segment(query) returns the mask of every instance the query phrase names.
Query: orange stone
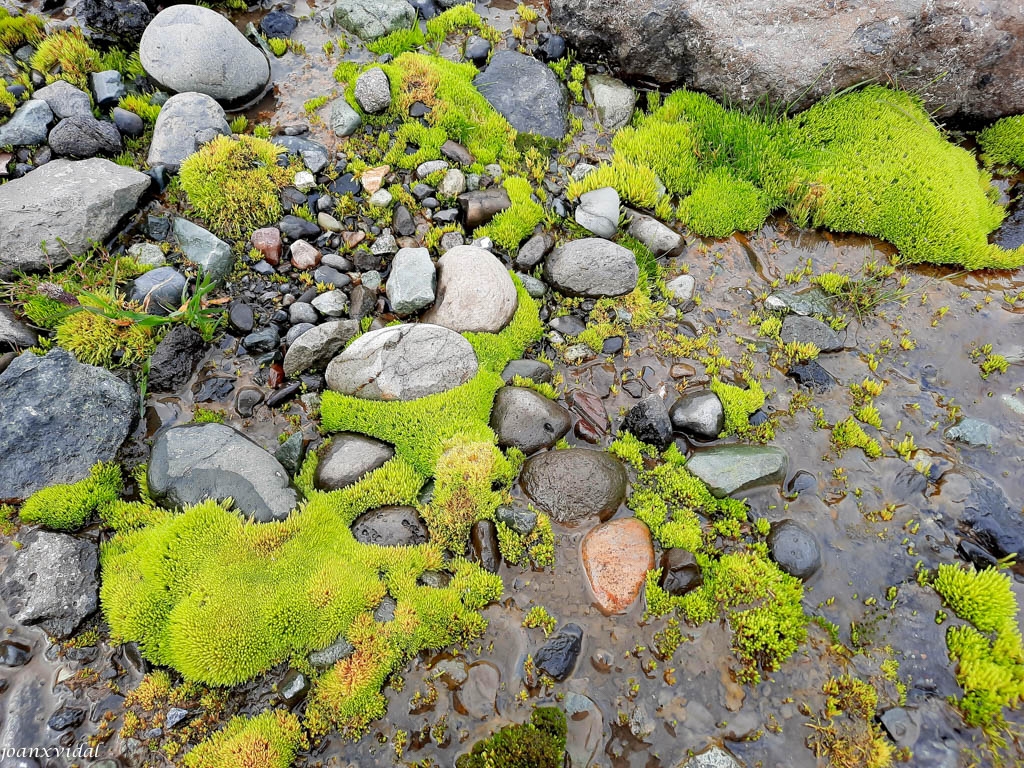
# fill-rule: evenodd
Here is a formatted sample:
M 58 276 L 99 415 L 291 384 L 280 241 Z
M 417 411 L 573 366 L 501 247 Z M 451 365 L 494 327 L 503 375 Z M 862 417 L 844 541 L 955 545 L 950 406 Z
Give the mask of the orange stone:
M 643 585 L 648 571 L 654 568 L 654 552 L 650 531 L 645 524 L 634 518 L 621 518 L 598 525 L 585 536 L 582 545 L 582 557 L 586 572 L 599 607 L 605 615 L 625 612 L 638 596 Z
M 363 187 L 366 192 L 371 195 L 381 189 L 384 179 L 391 170 L 389 165 L 381 166 L 365 170 L 360 178 Z

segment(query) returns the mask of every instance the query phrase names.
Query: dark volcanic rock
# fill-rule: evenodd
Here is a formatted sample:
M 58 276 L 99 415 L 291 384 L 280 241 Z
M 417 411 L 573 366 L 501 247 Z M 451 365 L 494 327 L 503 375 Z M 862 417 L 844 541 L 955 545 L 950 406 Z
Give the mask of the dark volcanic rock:
M 474 561 L 479 563 L 484 569 L 492 573 L 497 573 L 501 563 L 501 557 L 498 545 L 497 530 L 493 520 L 480 520 L 473 524 L 471 531 L 471 544 Z
M 493 55 L 487 69 L 475 78 L 474 84 L 495 109 L 505 117 L 517 131 L 561 140 L 566 132 L 567 95 L 564 87 L 550 68 L 533 58 L 513 51 L 503 50 Z
M 972 482 L 972 490 L 965 503 L 964 511 L 960 518 L 960 522 L 977 542 L 996 557 L 1001 558 L 1011 554 L 1024 552 L 1024 524 L 1018 508 L 1013 507 L 1001 489 L 993 482 L 986 478 L 979 478 Z
M 162 339 L 150 359 L 149 382 L 149 390 L 156 392 L 169 392 L 181 387 L 186 383 L 205 353 L 206 345 L 201 335 L 188 326 L 177 324 Z
M 429 533 L 424 523 L 419 516 L 415 508 L 402 506 L 389 506 L 367 512 L 357 518 L 352 526 L 352 532 L 356 540 L 365 544 L 375 544 L 385 546 L 410 546 L 426 543 L 429 537 Z
M 672 442 L 672 433 L 673 425 L 663 399 L 658 394 L 652 394 L 644 397 L 641 401 L 631 408 L 622 424 L 622 430 L 630 432 L 635 437 L 643 442 L 656 446 L 660 450 L 665 450 Z
M 660 562 L 662 573 L 659 583 L 661 588 L 673 595 L 682 595 L 700 586 L 703 582 L 702 572 L 693 554 L 685 549 L 674 548 L 665 551 Z
M 801 523 L 791 520 L 784 520 L 773 525 L 767 541 L 772 557 L 784 572 L 806 581 L 821 567 L 821 558 L 819 546 L 810 531 Z
M 490 423 L 498 438 L 499 445 L 503 447 L 515 446 L 528 455 L 544 448 L 552 446 L 557 440 L 566 434 L 571 426 L 571 420 L 567 411 L 556 403 L 531 389 L 523 387 L 504 387 L 498 391 L 494 403 Z
M 520 479 L 523 489 L 537 505 L 549 513 L 556 522 L 573 523 L 593 515 L 605 521 L 613 514 L 624 499 L 628 480 L 625 468 L 618 460 L 606 452 L 579 448 L 573 448 L 542 453 L 531 458 L 524 464 Z
M 93 38 L 126 45 L 131 50 L 135 49 L 146 27 L 153 18 L 153 14 L 143 0 L 81 0 L 76 9 L 76 15 L 93 34 Z
M 562 681 L 570 675 L 574 668 L 582 647 L 583 631 L 578 625 L 570 623 L 554 634 L 534 655 L 534 663 L 537 668 L 557 681 Z

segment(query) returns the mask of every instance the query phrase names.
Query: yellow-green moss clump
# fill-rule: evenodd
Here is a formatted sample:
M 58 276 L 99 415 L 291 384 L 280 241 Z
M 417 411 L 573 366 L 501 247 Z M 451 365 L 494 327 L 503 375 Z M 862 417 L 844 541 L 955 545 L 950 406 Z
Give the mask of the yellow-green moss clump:
M 43 38 L 44 21 L 39 17 L 32 14 L 13 16 L 6 8 L 0 7 L 0 54 L 11 55 L 20 47 L 27 44 L 34 45 L 40 42 Z
M 1000 119 L 978 135 L 978 142 L 982 152 L 982 158 L 988 166 L 1014 166 L 1018 168 L 1024 168 L 1024 114 Z
M 145 361 L 153 351 L 159 339 L 154 326 L 110 318 L 103 313 L 109 305 L 124 305 L 120 299 L 112 296 L 101 296 L 95 303 L 89 294 L 83 294 L 79 298 L 83 308 L 67 315 L 67 306 L 59 307 L 65 315 L 56 327 L 56 340 L 58 345 L 73 353 L 80 362 L 105 367 L 128 366 Z
M 726 383 L 716 377 L 712 379 L 709 389 L 718 397 L 722 404 L 725 417 L 725 425 L 721 437 L 738 434 L 743 435 L 750 431 L 749 417 L 764 405 L 766 396 L 759 381 L 752 379 L 746 389 Z
M 567 726 L 565 716 L 560 710 L 554 707 L 539 707 L 532 712 L 530 722 L 519 725 L 506 726 L 486 739 L 476 743 L 468 754 L 460 756 L 456 761 L 456 768 L 562 768 L 565 758 Z
M 968 725 L 982 727 L 990 737 L 999 740 L 999 732 L 1007 727 L 1002 709 L 1017 707 L 1024 696 L 1024 649 L 1019 626 L 1016 619 L 1018 608 L 1010 577 L 991 567 L 981 571 L 965 570 L 953 564 L 940 565 L 933 586 L 955 613 L 970 624 L 951 627 L 947 633 L 947 643 L 950 659 L 957 663 L 956 677 L 965 694 L 957 703 Z
M 268 710 L 254 717 L 236 716 L 229 721 L 225 728 L 211 736 L 189 752 L 183 760 L 186 768 L 290 768 L 303 740 L 301 725 L 296 716 L 284 710 Z
M 498 213 L 488 224 L 474 231 L 474 237 L 490 237 L 497 246 L 509 253 L 515 253 L 522 241 L 532 234 L 536 226 L 543 220 L 545 215 L 543 206 L 532 198 L 533 190 L 527 180 L 521 177 L 510 176 L 503 183 L 512 205 L 507 209 Z
M 282 148 L 268 141 L 251 136 L 240 136 L 237 140 L 224 136 L 219 136 L 182 163 L 179 179 L 193 209 L 220 235 L 235 239 L 247 236 L 252 230 L 277 220 L 281 214 L 279 191 L 288 181 L 288 170 L 277 165 L 277 159 Z
M 882 454 L 882 450 L 878 441 L 870 437 L 864 429 L 852 415 L 845 420 L 837 423 L 832 428 L 831 442 L 833 446 L 840 455 L 846 450 L 854 447 L 862 449 L 866 456 L 870 458 L 879 458 Z
M 88 44 L 79 28 L 74 27 L 50 34 L 39 44 L 31 59 L 31 67 L 46 75 L 47 81 L 52 82 L 58 79 L 66 80 L 77 87 L 88 92 L 87 76 L 91 73 L 101 71 L 103 67 L 101 55 Z
M 23 523 L 40 524 L 53 530 L 74 531 L 81 527 L 92 513 L 118 500 L 122 487 L 120 468 L 114 463 L 99 463 L 92 468 L 88 477 L 73 484 L 60 484 L 40 490 L 27 499 L 19 512 Z

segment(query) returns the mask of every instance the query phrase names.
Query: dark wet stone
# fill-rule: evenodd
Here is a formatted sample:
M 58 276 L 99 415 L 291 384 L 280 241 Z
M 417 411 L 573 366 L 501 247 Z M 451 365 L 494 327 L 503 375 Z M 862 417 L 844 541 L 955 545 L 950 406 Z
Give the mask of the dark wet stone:
M 786 485 L 786 493 L 790 495 L 797 495 L 806 492 L 815 491 L 819 485 L 814 475 L 805 470 L 798 470 Z
M 327 491 L 335 490 L 351 485 L 370 472 L 380 467 L 394 456 L 394 449 L 389 444 L 371 437 L 354 433 L 339 433 L 333 437 L 330 446 L 320 455 L 315 474 L 314 484 L 317 488 Z
M 976 569 L 981 570 L 990 567 L 994 568 L 999 566 L 997 558 L 983 548 L 971 541 L 966 539 L 961 539 L 957 545 L 957 552 L 960 557 L 967 562 L 972 563 Z
M 687 435 L 703 439 L 716 439 L 724 428 L 724 409 L 717 395 L 708 390 L 685 394 L 676 401 L 670 409 L 669 414 L 673 427 Z
M 821 567 L 821 556 L 818 544 L 811 532 L 801 523 L 791 520 L 783 520 L 773 525 L 766 540 L 773 559 L 784 572 L 806 581 Z
M 464 193 L 458 196 L 457 201 L 464 220 L 467 232 L 487 223 L 498 213 L 507 209 L 511 206 L 511 200 L 503 187 L 493 187 L 483 190 L 476 190 Z
M 137 277 L 129 286 L 128 295 L 130 299 L 142 305 L 149 314 L 165 316 L 182 306 L 184 293 L 187 283 L 186 278 L 171 266 L 160 266 Z
M 491 46 L 490 42 L 476 35 L 472 35 L 467 38 L 464 49 L 464 55 L 466 60 L 478 67 L 486 65 L 488 56 L 491 50 Z
M 285 236 L 291 241 L 304 240 L 310 241 L 315 240 L 320 233 L 320 228 L 314 223 L 300 217 L 292 215 L 285 215 L 279 223 L 278 227 Z
M 251 354 L 258 354 L 276 351 L 280 345 L 280 336 L 276 328 L 269 326 L 259 331 L 251 333 L 244 337 L 242 343 L 246 350 Z
M 275 408 L 286 402 L 298 394 L 301 388 L 301 382 L 295 381 L 286 385 L 275 391 L 272 395 L 267 398 L 266 402 L 267 408 Z
M 552 367 L 540 361 L 522 359 L 512 361 L 507 364 L 502 373 L 503 380 L 508 384 L 516 375 L 539 383 L 550 383 L 552 376 Z
M 392 227 L 397 235 L 405 237 L 410 237 L 414 235 L 416 230 L 415 222 L 409 210 L 403 205 L 396 206 L 393 216 Z
M 347 275 L 329 266 L 320 265 L 314 272 L 313 276 L 316 283 L 322 283 L 326 285 L 332 285 L 336 288 L 343 288 L 347 286 L 351 283 L 351 278 Z
M 624 340 L 620 335 L 606 339 L 603 343 L 602 348 L 602 354 L 617 354 L 622 351 L 624 344 Z
M 549 323 L 549 327 L 553 330 L 565 336 L 575 336 L 583 332 L 586 328 L 585 323 L 577 317 L 570 315 L 564 315 L 552 319 Z
M 293 705 L 304 699 L 308 693 L 311 687 L 309 679 L 302 673 L 294 669 L 290 669 L 278 686 L 278 692 L 283 702 L 288 705 Z
M 235 301 L 230 304 L 228 311 L 228 321 L 229 325 L 234 332 L 240 335 L 247 334 L 251 332 L 254 326 L 254 313 L 251 305 L 240 301 Z
M 132 138 L 136 138 L 142 135 L 145 131 L 145 124 L 141 117 L 132 112 L 116 106 L 111 113 L 114 124 L 122 135 Z
M 83 709 L 71 707 L 61 707 L 51 716 L 47 722 L 49 728 L 56 731 L 61 731 L 76 727 L 84 721 L 85 713 Z
M 787 374 L 799 384 L 820 393 L 826 391 L 832 387 L 835 381 L 831 374 L 817 362 L 812 360 L 806 363 L 797 364 L 790 367 Z
M 535 667 L 557 681 L 565 680 L 573 671 L 582 647 L 583 631 L 578 625 L 571 623 L 558 630 L 534 655 Z
M 702 585 L 703 579 L 701 570 L 693 554 L 685 549 L 674 548 L 664 551 L 660 563 L 662 570 L 659 586 L 666 591 L 673 595 L 683 595 Z
M 541 33 L 538 37 L 538 46 L 534 51 L 534 56 L 544 62 L 552 62 L 562 58 L 566 55 L 567 46 L 564 38 L 560 35 L 547 33 Z
M 188 380 L 206 351 L 206 343 L 198 332 L 185 325 L 175 324 L 159 343 L 151 356 L 148 382 L 149 390 L 153 392 L 170 392 L 182 387 Z
M 574 523 L 594 515 L 603 521 L 611 517 L 625 498 L 628 479 L 624 466 L 607 452 L 578 448 L 569 448 L 540 454 L 527 459 L 519 479 L 523 489 L 536 504 L 551 515 L 552 519 L 561 523 Z
M 471 545 L 474 561 L 478 563 L 486 570 L 492 573 L 497 573 L 501 563 L 501 555 L 498 547 L 497 528 L 492 520 L 480 520 L 473 524 L 471 531 Z
M 289 14 L 282 11 L 272 11 L 261 19 L 260 24 L 260 29 L 266 37 L 271 38 L 285 39 L 291 36 L 297 25 L 297 20 Z
M 498 438 L 498 444 L 503 447 L 517 447 L 528 455 L 544 448 L 550 447 L 568 432 L 571 426 L 571 420 L 567 411 L 556 403 L 531 389 L 523 387 L 504 387 L 497 392 L 492 411 L 490 423 Z
M 381 601 L 375 610 L 373 616 L 375 621 L 385 623 L 392 621 L 395 616 L 395 612 L 397 608 L 397 603 L 391 596 L 386 594 Z
M 332 194 L 339 196 L 347 194 L 358 194 L 361 190 L 361 183 L 350 173 L 345 173 L 332 182 L 328 187 Z
M 798 315 L 788 315 L 783 321 L 781 333 L 781 338 L 784 343 L 796 342 L 801 343 L 812 343 L 822 352 L 830 352 L 842 350 L 844 346 L 843 339 L 829 326 L 817 319 Z
M 890 485 L 891 492 L 897 500 L 906 501 L 914 499 L 920 501 L 918 497 L 926 491 L 928 486 L 928 478 L 914 467 L 908 465 L 902 467 L 891 480 Z
M 452 140 L 447 140 L 441 147 L 441 153 L 443 157 L 456 164 L 467 166 L 472 165 L 475 161 L 475 157 L 470 153 L 466 147 Z
M 76 8 L 76 16 L 91 32 L 94 40 L 101 40 L 135 50 L 146 27 L 153 18 L 153 13 L 143 0 L 83 0 Z
M 329 646 L 323 649 L 310 653 L 308 659 L 311 665 L 318 669 L 325 669 L 333 666 L 336 662 L 348 657 L 355 651 L 355 648 L 342 636 Z
M 495 517 L 497 521 L 507 526 L 521 535 L 525 535 L 533 531 L 536 526 L 537 520 L 537 514 L 529 509 L 513 505 L 503 505 L 498 507 L 495 513 Z
M 434 17 L 438 12 L 436 5 L 434 0 L 409 0 L 410 5 L 416 10 L 420 17 L 426 20 Z
M 301 432 L 295 432 L 287 438 L 285 442 L 281 444 L 275 453 L 275 457 L 288 472 L 293 477 L 297 474 L 302 463 L 305 453 L 305 442 Z
M 5 640 L 0 642 L 0 666 L 11 667 L 18 667 L 27 664 L 31 658 L 31 650 L 29 646 L 13 641 Z
M 655 446 L 660 450 L 664 450 L 672 443 L 672 431 L 673 425 L 663 399 L 658 394 L 651 394 L 644 398 L 630 409 L 622 423 L 621 430 L 629 432 L 641 441 Z
M 234 377 L 220 376 L 211 376 L 193 386 L 193 398 L 195 402 L 217 402 L 222 401 L 229 396 L 234 389 L 235 381 Z
M 352 525 L 352 532 L 358 542 L 368 544 L 378 544 L 384 546 L 408 546 L 426 543 L 430 534 L 414 507 L 390 506 L 370 511 L 358 517 Z
M 972 482 L 972 491 L 965 503 L 964 511 L 960 518 L 961 523 L 978 543 L 999 559 L 1014 553 L 1024 552 L 1024 521 L 1021 517 L 1019 507 L 1012 506 L 1002 490 L 993 482 L 986 478 L 980 478 Z

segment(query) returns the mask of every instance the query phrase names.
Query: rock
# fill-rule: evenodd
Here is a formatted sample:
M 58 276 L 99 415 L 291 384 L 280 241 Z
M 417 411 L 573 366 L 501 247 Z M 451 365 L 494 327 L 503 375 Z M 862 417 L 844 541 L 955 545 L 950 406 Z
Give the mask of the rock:
M 282 247 L 282 242 L 280 230 L 275 227 L 265 227 L 254 231 L 251 236 L 250 242 L 253 247 L 262 254 L 264 259 L 271 265 L 276 266 L 279 264 Z
M 520 133 L 533 134 L 560 141 L 565 135 L 567 128 L 566 116 L 568 108 L 568 101 L 565 89 L 552 70 L 532 57 L 509 50 L 500 50 L 493 55 L 487 69 L 474 78 L 474 85 L 495 109 Z
M 820 550 L 816 540 L 809 530 L 799 522 L 787 519 L 774 524 L 767 538 L 767 543 L 773 559 L 783 571 L 805 581 L 815 574 L 821 566 Z
M 314 307 L 310 304 L 305 302 L 298 301 L 291 304 L 288 310 L 289 321 L 292 325 L 307 324 L 316 324 L 320 317 Z
M 637 739 L 642 741 L 652 734 L 656 727 L 654 722 L 644 706 L 639 704 L 634 706 L 630 714 L 628 723 L 631 734 Z
M 0 279 L 9 279 L 15 270 L 30 272 L 63 266 L 76 254 L 88 252 L 92 242 L 103 242 L 126 216 L 133 211 L 150 184 L 150 178 L 146 175 L 103 159 L 94 158 L 80 161 L 54 160 L 0 187 Z
M 392 222 L 392 225 L 396 233 L 401 236 L 409 237 L 415 234 L 416 228 L 415 222 L 409 210 L 403 205 L 398 205 L 395 209 Z
M 165 265 L 167 260 L 160 246 L 152 243 L 136 243 L 128 248 L 128 254 L 138 265 L 153 267 L 160 267 Z
M 944 434 L 946 439 L 961 442 L 973 447 L 984 446 L 991 447 L 999 438 L 1001 434 L 999 429 L 991 424 L 982 420 L 968 417 L 963 419 L 956 425 L 948 428 Z
M 294 215 L 289 215 L 284 216 L 279 223 L 278 227 L 281 233 L 291 241 L 308 240 L 315 240 L 320 234 L 320 227 L 315 223 Z
M 352 534 L 360 543 L 384 546 L 413 546 L 426 543 L 429 538 L 429 532 L 414 507 L 390 506 L 367 512 L 357 518 L 352 525 Z
M 831 327 L 813 317 L 794 315 L 788 315 L 783 321 L 781 332 L 781 338 L 784 343 L 796 342 L 801 343 L 812 343 L 822 352 L 840 351 L 844 346 L 843 341 Z
M 660 395 L 651 393 L 630 409 L 622 423 L 621 429 L 629 432 L 641 441 L 655 446 L 661 451 L 665 450 L 673 441 L 672 433 L 673 425 L 664 402 Z
M 476 35 L 470 35 L 466 40 L 463 52 L 465 58 L 479 68 L 485 66 L 489 55 L 491 51 L 491 43 L 488 41 Z
M 350 299 L 351 303 L 350 310 L 350 317 L 354 320 L 361 320 L 365 317 L 371 316 L 376 312 L 377 302 L 377 295 L 375 290 L 371 290 L 364 285 L 358 285 L 351 289 Z
M 781 482 L 785 478 L 788 467 L 788 458 L 785 452 L 780 448 L 746 445 L 730 445 L 701 450 L 687 460 L 686 468 L 706 484 L 713 495 L 720 498 L 744 491 L 757 486 Z
M 393 311 L 400 316 L 411 315 L 428 306 L 434 302 L 437 276 L 435 267 L 426 248 L 403 248 L 397 253 L 392 262 L 391 271 L 386 287 L 387 295 Z
M 193 5 L 178 5 L 166 8 L 156 15 L 147 27 L 141 39 L 139 52 L 142 64 L 147 74 L 164 88 L 176 93 L 193 92 L 202 93 L 226 104 L 241 104 L 259 95 L 270 80 L 270 65 L 260 49 L 250 44 L 227 18 L 210 9 Z
M 215 281 L 219 283 L 227 279 L 233 269 L 235 258 L 229 245 L 201 227 L 179 216 L 174 219 L 173 231 L 179 246 L 186 258 L 198 266 Z
M 571 766 L 592 766 L 598 750 L 604 743 L 604 720 L 599 707 L 588 697 L 568 690 L 564 696 L 563 703 L 567 724 L 567 736 L 566 751 L 571 761 Z
M 31 660 L 31 647 L 13 641 L 5 640 L 0 642 L 0 666 L 7 667 L 16 667 L 23 666 Z
M 988 119 L 1024 112 L 1024 94 L 1014 87 L 1024 76 L 1024 21 L 1012 6 L 994 6 L 981 0 L 926 2 L 919 0 L 897 5 L 878 2 L 823 7 L 817 13 L 795 0 L 767 5 L 751 0 L 719 4 L 682 0 L 667 5 L 656 0 L 640 0 L 623 9 L 598 0 L 552 0 L 550 22 L 566 36 L 582 58 L 605 62 L 626 79 L 666 84 L 685 81 L 687 87 L 743 107 L 768 101 L 802 107 L 860 83 L 900 81 L 900 87 L 921 94 L 929 111 Z
M 203 145 L 219 135 L 231 135 L 224 111 L 214 99 L 204 93 L 178 93 L 169 98 L 161 109 L 156 121 L 147 160 L 150 166 L 162 165 L 172 172 L 177 172 L 183 162 Z M 192 6 L 174 6 L 179 7 L 196 7 Z
M 467 231 L 480 227 L 487 223 L 498 213 L 509 208 L 512 204 L 508 194 L 503 187 L 494 187 L 484 190 L 474 190 L 460 195 L 457 200 Z
M 501 681 L 500 670 L 493 664 L 486 661 L 480 661 L 469 666 L 464 682 L 454 694 L 454 704 L 458 712 L 478 721 L 490 719 L 497 714 L 497 697 Z
M 285 375 L 292 379 L 305 371 L 316 371 L 327 365 L 333 357 L 341 351 L 349 340 L 359 332 L 359 323 L 354 320 L 340 320 L 326 322 L 307 331 L 292 342 L 285 355 L 283 365 Z
M 438 261 L 437 299 L 433 307 L 423 315 L 423 321 L 446 327 L 458 332 L 475 332 L 498 333 L 511 321 L 518 304 L 515 286 L 506 268 L 493 254 L 474 246 L 459 246 L 447 252 Z
M 362 123 L 361 115 L 350 105 L 343 95 L 332 102 L 329 120 L 330 126 L 336 135 L 340 137 L 350 136 L 358 130 Z
M 207 346 L 201 335 L 191 328 L 182 324 L 175 324 L 159 343 L 150 359 L 148 386 L 151 392 L 169 392 L 177 390 L 186 383 L 205 353 Z
M 384 442 L 364 435 L 343 432 L 333 436 L 329 448 L 320 455 L 315 474 L 314 483 L 320 490 L 328 491 L 335 490 L 351 485 L 370 472 L 382 466 L 395 455 L 394 447 Z
M 104 369 L 78 363 L 70 353 L 58 348 L 41 357 L 28 352 L 18 356 L 0 375 L 0 454 L 0 499 L 24 499 L 41 488 L 60 483 L 71 483 L 86 478 L 93 464 L 112 460 L 127 436 L 138 411 L 138 401 L 134 388 Z
M 0 578 L 0 593 L 11 619 L 25 625 L 38 625 L 50 635 L 59 639 L 70 637 L 88 616 L 98 608 L 98 550 L 94 543 L 68 535 L 36 529 L 25 532 L 18 537 L 22 545 L 10 558 Z
M 440 326 L 425 324 L 404 324 L 371 331 L 358 338 L 328 365 L 326 375 L 328 387 L 335 391 L 372 400 L 410 400 L 451 389 L 469 381 L 477 372 L 478 366 L 475 353 L 467 340 L 455 332 Z
M 280 337 L 278 332 L 275 327 L 271 326 L 249 334 L 242 340 L 242 344 L 247 352 L 251 354 L 262 354 L 276 351 L 280 343 Z
M 571 420 L 567 411 L 556 403 L 531 389 L 523 387 L 503 387 L 496 395 L 491 415 L 490 424 L 498 438 L 498 444 L 502 447 L 517 447 L 528 455 L 551 446 L 567 433 L 571 426 Z
M 517 268 L 525 270 L 532 268 L 546 256 L 554 244 L 554 240 L 552 236 L 546 233 L 541 233 L 533 236 L 524 243 L 515 257 L 514 263 Z
M 662 573 L 659 582 L 659 586 L 671 595 L 680 596 L 685 594 L 702 585 L 703 581 L 702 571 L 693 554 L 685 549 L 671 548 L 663 553 L 660 563 Z
M 416 21 L 416 12 L 406 0 L 339 0 L 334 6 L 333 14 L 335 21 L 341 26 L 364 41 L 368 42 L 398 30 L 411 28 Z
M 516 273 L 523 287 L 530 296 L 535 299 L 539 299 L 543 298 L 547 291 L 547 286 L 540 280 L 522 272 Z
M 295 30 L 298 24 L 297 19 L 283 11 L 275 10 L 270 12 L 262 18 L 259 25 L 262 33 L 269 38 L 288 39 Z
M 233 301 L 228 307 L 228 324 L 234 333 L 240 335 L 248 334 L 252 331 L 255 324 L 255 318 L 253 310 L 249 304 L 242 301 Z
M 769 295 L 765 301 L 765 308 L 774 311 L 788 312 L 802 316 L 815 315 L 832 316 L 835 311 L 832 298 L 818 287 L 816 286 L 800 293 L 777 291 Z
M 391 104 L 391 94 L 389 78 L 380 67 L 372 67 L 359 75 L 356 81 L 354 92 L 355 99 L 364 111 L 371 114 L 379 114 L 387 110 Z
M 799 384 L 820 393 L 826 391 L 832 387 L 835 381 L 831 374 L 814 359 L 807 362 L 792 365 L 787 372 L 787 376 L 791 377 Z
M 669 281 L 665 286 L 667 294 L 676 301 L 680 303 L 684 303 L 690 301 L 695 294 L 696 284 L 695 278 L 687 274 L 683 274 Z
M 606 615 L 624 613 L 636 599 L 645 581 L 647 572 L 654 568 L 654 552 L 650 532 L 647 526 L 635 518 L 622 518 L 603 523 L 591 530 L 583 539 L 581 552 L 582 560 L 599 608 Z
M 537 514 L 530 510 L 518 506 L 506 505 L 499 506 L 495 513 L 495 519 L 521 535 L 526 535 L 533 531 L 537 523 Z
M 399 247 L 396 239 L 391 233 L 390 229 L 385 228 L 376 239 L 371 247 L 371 253 L 378 256 L 387 256 L 398 253 Z
M 445 171 L 450 167 L 446 160 L 435 160 L 421 163 L 416 169 L 416 178 L 421 180 L 436 172 Z
M 89 73 L 89 84 L 93 97 L 94 102 L 101 111 L 107 112 L 117 105 L 122 98 L 128 94 L 119 71 L 115 69 Z
M 472 554 L 472 560 L 478 563 L 486 570 L 492 573 L 497 573 L 501 563 L 501 556 L 498 543 L 497 530 L 494 522 L 490 520 L 479 520 L 472 525 L 470 538 Z
M 575 221 L 599 237 L 608 239 L 614 236 L 618 229 L 618 223 L 620 211 L 620 203 L 617 191 L 609 186 L 581 194 L 575 213 Z
M 534 56 L 544 62 L 551 62 L 556 61 L 566 56 L 567 50 L 566 40 L 561 35 L 546 33 L 541 33 L 538 37 L 539 46 L 534 50 Z
M 631 220 L 627 232 L 648 247 L 655 256 L 660 256 L 671 252 L 679 248 L 683 243 L 683 237 L 655 218 L 630 210 L 626 210 Z
M 605 131 L 612 132 L 616 131 L 628 124 L 632 116 L 636 101 L 636 95 L 634 90 L 618 79 L 606 75 L 594 74 L 587 77 L 587 84 L 593 98 L 595 108 L 602 127 Z
M 295 669 L 290 669 L 278 685 L 277 689 L 282 701 L 287 705 L 291 706 L 303 700 L 306 696 L 311 688 L 311 684 L 308 678 L 302 673 Z
M 313 269 L 318 266 L 321 260 L 321 252 L 313 246 L 304 240 L 297 240 L 290 246 L 290 259 L 292 266 L 300 270 L 308 270 Z
M 347 294 L 339 290 L 331 290 L 319 295 L 313 299 L 312 304 L 317 311 L 322 315 L 326 317 L 341 317 L 347 312 L 348 306 Z
M 9 145 L 16 147 L 21 146 L 33 146 L 47 143 L 48 128 L 54 116 L 47 102 L 33 99 L 23 103 L 6 122 L 0 126 L 0 146 Z
M 525 461 L 520 477 L 522 488 L 533 501 L 559 523 L 574 523 L 593 516 L 605 520 L 611 517 L 625 498 L 628 478 L 624 466 L 615 458 L 606 452 L 579 448 L 572 448 L 541 453 Z
M 12 311 L 5 306 L 0 305 L 0 348 L 18 349 L 33 347 L 37 341 L 36 333 L 16 319 Z
M 703 439 L 716 439 L 724 429 L 724 409 L 717 395 L 709 391 L 701 391 L 682 395 L 670 409 L 669 414 L 673 427 L 686 435 Z
M 449 198 L 454 198 L 466 191 L 466 181 L 465 174 L 459 169 L 452 168 L 448 170 L 444 177 L 438 186 L 437 190 L 438 196 Z
M 148 314 L 165 316 L 180 308 L 183 303 L 183 296 L 187 286 L 187 278 L 171 266 L 162 266 L 141 274 L 131 282 L 128 295 L 131 300 L 139 303 Z
M 552 367 L 540 361 L 523 359 L 510 361 L 502 372 L 502 379 L 507 385 L 516 375 L 540 383 L 550 382 L 552 378 Z
M 717 746 L 712 746 L 704 751 L 680 763 L 676 768 L 743 768 L 740 764 L 732 755 L 722 748 Z
M 548 282 L 560 291 L 569 295 L 593 298 L 622 295 L 631 292 L 636 286 L 639 274 L 634 254 L 622 246 L 600 238 L 586 238 L 566 243 L 549 254 L 545 263 L 545 276 Z
M 84 709 L 69 707 L 61 707 L 48 719 L 47 724 L 50 729 L 57 731 L 62 731 L 77 727 L 84 721 L 85 713 Z
M 536 668 L 548 675 L 556 681 L 561 681 L 567 678 L 573 671 L 582 647 L 583 631 L 578 625 L 570 623 L 557 631 L 534 655 L 534 663 Z
M 239 432 L 226 425 L 215 423 L 201 423 L 173 427 L 163 430 L 155 440 L 149 462 L 147 476 L 150 491 L 154 499 L 166 507 L 175 508 L 196 504 L 207 499 L 233 498 L 236 510 L 259 522 L 285 519 L 297 504 L 299 495 L 289 486 L 288 475 L 284 468 L 273 456 Z
M 979 544 L 999 559 L 1015 553 L 1024 552 L 1024 523 L 1018 505 L 1012 505 L 1000 487 L 990 479 L 982 477 L 971 481 L 971 492 L 964 504 L 964 508 L 959 521 Z M 0 384 L 4 380 L 0 375 Z
M 449 139 L 440 147 L 441 155 L 453 163 L 465 166 L 472 165 L 475 161 L 475 157 L 461 144 Z
M 883 726 L 888 734 L 899 747 L 909 749 L 913 748 L 919 738 L 921 730 L 920 718 L 916 710 L 909 710 L 902 707 L 895 707 L 884 712 L 880 717 Z
M 371 206 L 382 208 L 388 207 L 393 202 L 393 196 L 387 189 L 379 189 L 370 196 L 368 201 Z M 452 233 L 446 233 L 446 235 Z M 444 237 L 442 236 L 442 242 Z
M 305 440 L 301 432 L 292 433 L 274 453 L 274 458 L 283 466 L 290 476 L 294 477 L 300 471 L 305 452 Z M 269 399 L 267 405 L 271 405 Z
M 102 40 L 132 50 L 136 49 L 146 27 L 154 16 L 144 0 L 83 0 L 76 6 L 76 17 L 93 33 L 92 37 L 93 41 Z
M 349 643 L 345 637 L 341 636 L 333 643 L 329 646 L 323 649 L 310 653 L 308 659 L 311 665 L 317 669 L 326 669 L 332 667 L 339 661 L 349 656 L 355 652 L 355 648 Z
M 301 158 L 307 169 L 314 174 L 319 173 L 326 167 L 330 159 L 330 154 L 324 144 L 300 136 L 278 135 L 271 139 L 272 143 L 285 148 L 289 156 Z
M 50 108 L 57 120 L 75 116 L 93 117 L 90 96 L 86 93 L 64 80 L 57 80 L 51 84 L 37 90 L 33 93 L 32 98 L 46 103 Z

